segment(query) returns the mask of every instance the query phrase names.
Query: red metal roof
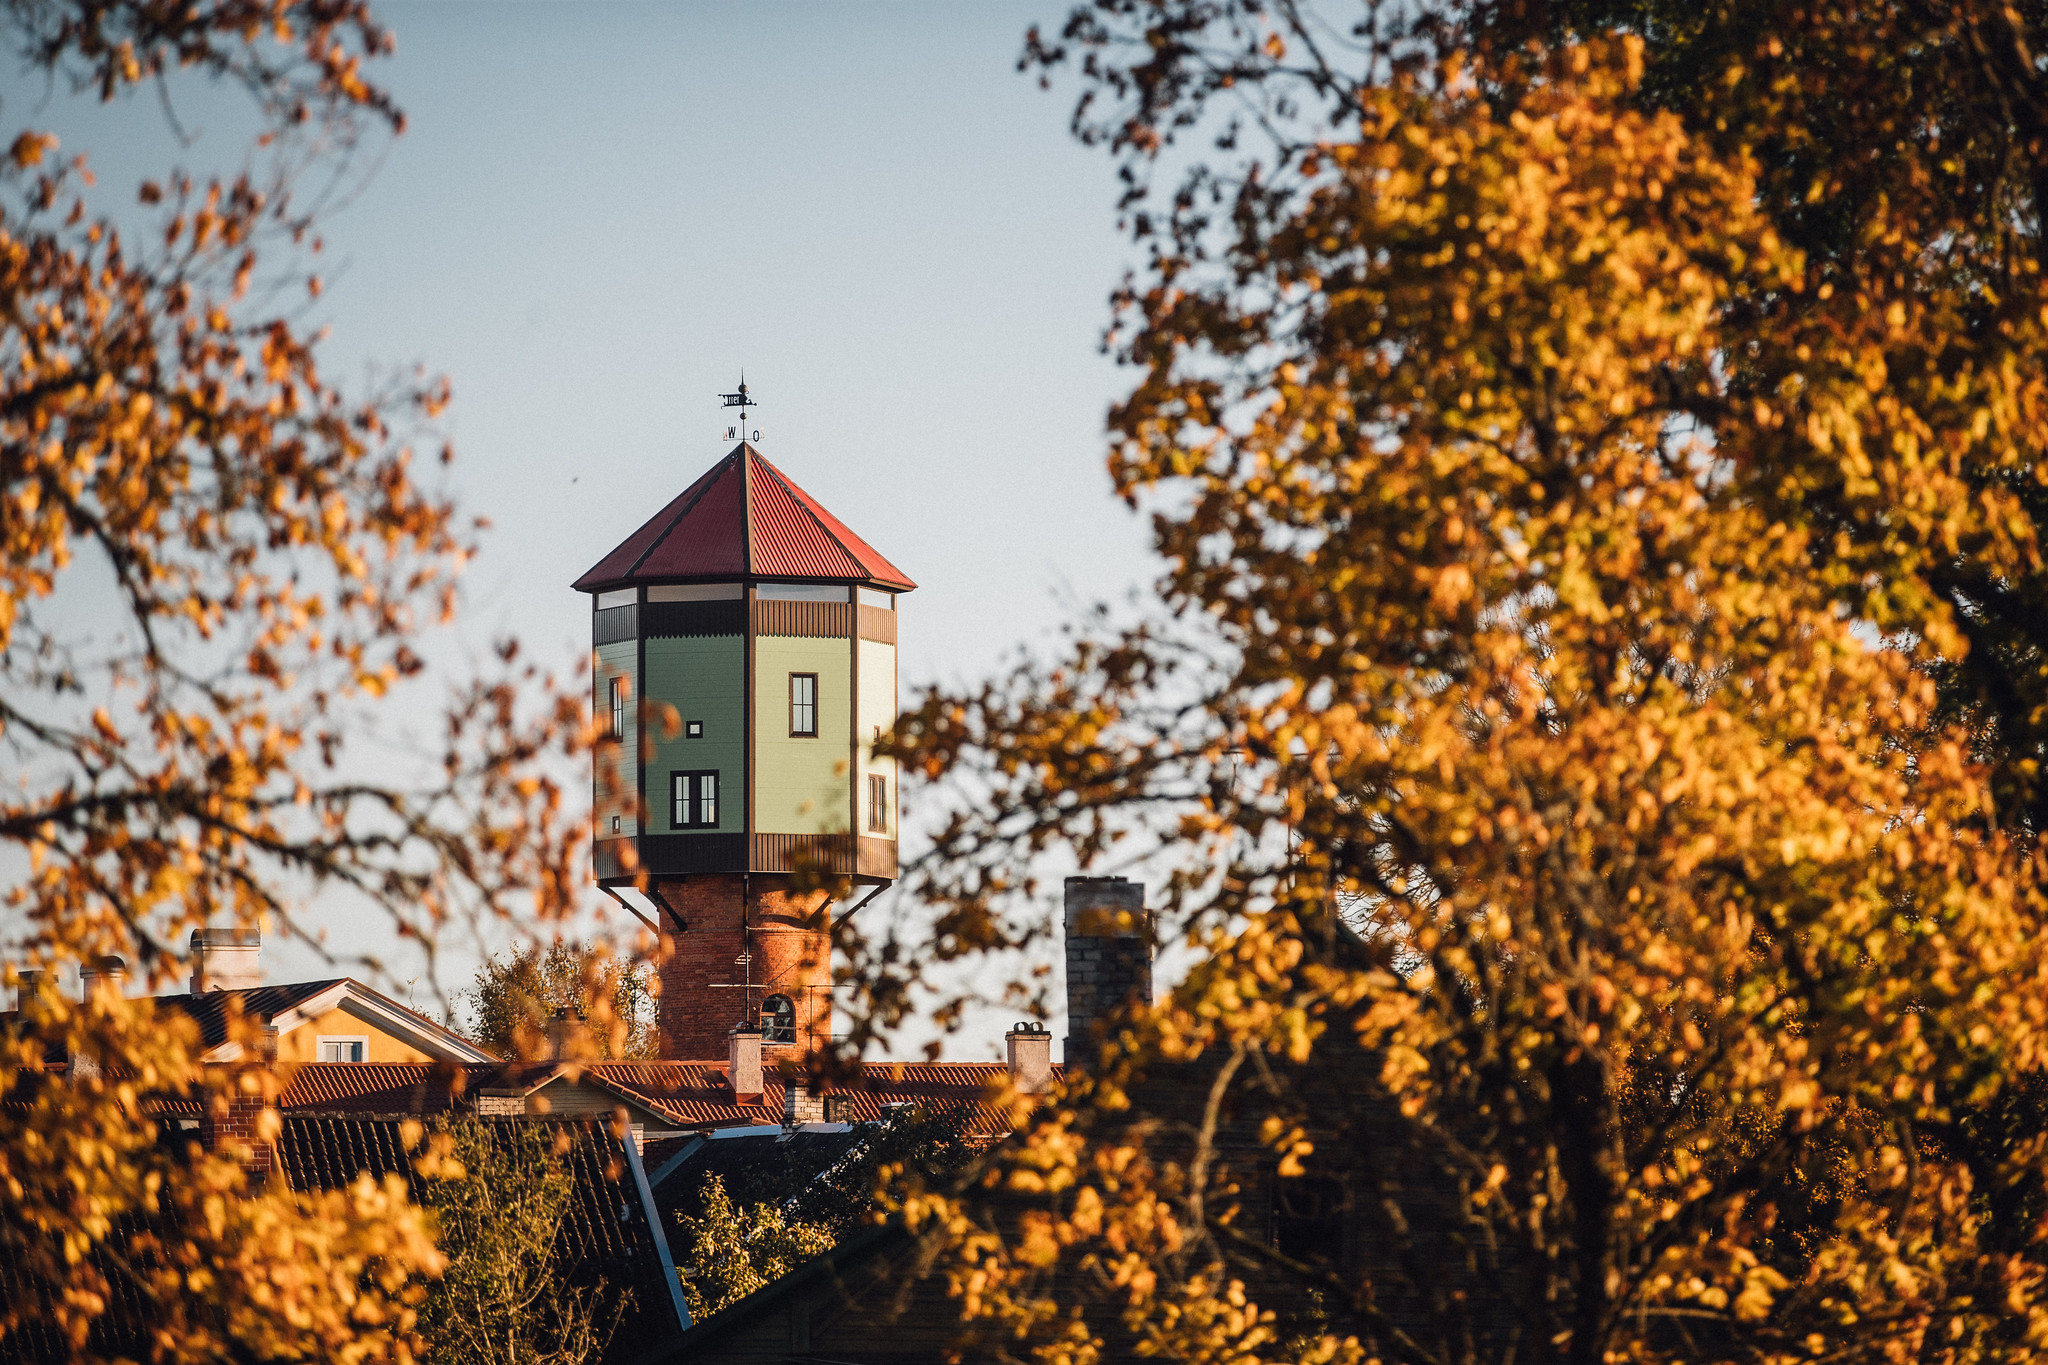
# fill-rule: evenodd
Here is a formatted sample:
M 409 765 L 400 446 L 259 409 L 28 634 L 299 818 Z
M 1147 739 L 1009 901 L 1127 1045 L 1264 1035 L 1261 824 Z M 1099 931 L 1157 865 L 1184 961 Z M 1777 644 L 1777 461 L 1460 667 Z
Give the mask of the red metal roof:
M 905 592 L 917 585 L 744 441 L 574 583 L 577 591 L 593 592 L 642 582 L 749 576 L 862 582 Z

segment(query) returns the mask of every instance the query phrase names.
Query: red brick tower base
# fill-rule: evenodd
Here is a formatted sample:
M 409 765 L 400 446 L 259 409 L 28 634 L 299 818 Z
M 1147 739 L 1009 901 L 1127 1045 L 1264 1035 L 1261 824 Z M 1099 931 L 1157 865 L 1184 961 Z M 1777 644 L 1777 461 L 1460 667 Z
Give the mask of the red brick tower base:
M 669 940 L 670 953 L 659 974 L 658 1028 L 663 1059 L 725 1062 L 734 1025 L 760 1022 L 764 1001 L 784 996 L 794 1009 L 794 1045 L 764 1048 L 765 1062 L 828 1043 L 831 1031 L 829 904 L 823 892 L 791 893 L 787 876 L 757 873 L 700 875 L 656 882 L 661 895 L 688 926 Z

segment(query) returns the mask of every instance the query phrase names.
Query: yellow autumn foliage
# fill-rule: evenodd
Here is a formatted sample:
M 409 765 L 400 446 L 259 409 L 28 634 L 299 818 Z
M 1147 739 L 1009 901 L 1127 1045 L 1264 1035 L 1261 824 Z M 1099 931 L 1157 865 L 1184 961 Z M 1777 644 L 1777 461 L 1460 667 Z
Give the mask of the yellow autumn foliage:
M 2033 209 L 1966 207 L 1912 177 L 2006 116 L 2011 167 L 2048 164 L 2024 117 L 1983 94 L 1964 36 L 2038 23 L 1966 4 L 1953 21 L 1862 4 L 1760 17 L 1732 7 L 1618 12 L 1601 5 L 1418 8 L 1415 28 L 1373 6 L 1341 58 L 1319 10 L 1166 4 L 1086 7 L 1030 51 L 1045 66 L 1086 55 L 1079 126 L 1119 149 L 1150 266 L 1121 296 L 1115 342 L 1140 378 L 1111 416 L 1116 490 L 1150 509 L 1164 569 L 1157 617 L 967 693 L 932 692 L 903 722 L 899 752 L 957 805 L 915 879 L 945 933 L 921 951 L 855 956 L 873 1019 L 891 1018 L 925 966 L 1027 941 L 1035 858 L 1063 846 L 1089 864 L 1165 866 L 1156 913 L 1199 954 L 1169 998 L 1124 1020 L 979 1190 L 918 1196 L 917 1226 L 941 1230 L 974 1339 L 1009 1358 L 1480 1361 L 2034 1359 L 2048 1344 L 2048 988 L 2031 677 L 2043 654 L 2007 588 L 2042 581 L 2037 513 L 2048 510 L 2048 314 Z M 1842 180 L 1900 175 L 1890 194 L 1846 190 L 1823 222 L 1786 175 L 1834 154 L 1806 135 L 1849 103 L 1900 151 L 1836 164 Z M 1144 176 L 1224 104 L 1255 110 L 1155 210 Z M 1891 104 L 1913 62 L 1959 83 L 1928 109 Z

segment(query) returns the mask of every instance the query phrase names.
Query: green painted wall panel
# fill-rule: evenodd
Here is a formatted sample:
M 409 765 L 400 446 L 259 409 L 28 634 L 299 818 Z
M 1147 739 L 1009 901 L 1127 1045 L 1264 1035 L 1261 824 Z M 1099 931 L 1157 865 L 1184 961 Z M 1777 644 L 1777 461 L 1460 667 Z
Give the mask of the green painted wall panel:
M 618 781 L 610 787 L 621 799 L 606 800 L 595 776 L 597 832 L 599 838 L 627 836 L 639 833 L 629 797 L 634 788 L 638 735 L 634 705 L 629 704 L 626 711 L 623 740 L 610 751 L 618 765 Z M 629 680 L 631 698 L 640 696 L 639 680 L 636 675 L 638 642 L 628 640 L 596 646 L 593 680 L 593 708 L 600 727 L 610 723 L 610 680 L 622 676 Z M 618 831 L 611 827 L 615 815 L 620 820 Z
M 666 703 L 676 707 L 678 730 L 671 739 L 650 719 L 653 744 L 646 768 L 649 833 L 741 833 L 744 828 L 745 725 L 744 720 L 744 638 L 736 636 L 649 639 L 645 644 L 648 696 L 652 703 Z M 669 777 L 672 772 L 715 770 L 720 773 L 719 825 L 716 830 L 675 831 L 672 826 Z M 702 721 L 705 731 L 700 739 L 687 739 L 687 722 Z
M 848 762 L 851 733 L 850 645 L 847 640 L 764 636 L 756 638 L 755 709 L 755 829 L 762 833 L 814 834 L 844 832 L 850 827 Z M 800 672 L 818 674 L 818 738 L 794 739 L 789 736 L 789 674 Z

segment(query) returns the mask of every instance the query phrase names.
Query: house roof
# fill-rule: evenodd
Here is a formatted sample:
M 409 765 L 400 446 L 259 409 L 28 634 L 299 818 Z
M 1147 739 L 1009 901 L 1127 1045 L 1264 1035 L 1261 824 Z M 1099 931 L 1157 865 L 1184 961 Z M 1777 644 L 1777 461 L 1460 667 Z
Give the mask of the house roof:
M 583 1082 L 615 1094 L 629 1106 L 667 1120 L 680 1130 L 783 1124 L 787 1094 L 784 1086 L 771 1083 L 757 1103 L 736 1104 L 724 1064 L 644 1061 L 586 1063 L 569 1069 L 558 1063 L 314 1063 L 296 1067 L 278 1099 L 281 1112 L 430 1115 L 473 1108 L 476 1094 L 490 1090 L 526 1093 L 571 1070 Z M 968 1132 L 983 1138 L 1010 1132 L 1012 1121 L 999 1096 L 1006 1067 L 1001 1063 L 874 1063 L 864 1065 L 858 1080 L 832 1087 L 834 1121 L 857 1123 L 881 1121 L 896 1104 L 969 1105 Z
M 574 583 L 576 591 L 593 592 L 645 582 L 750 577 L 846 581 L 906 592 L 917 585 L 747 443 L 743 441 Z
M 279 1015 L 287 1013 L 345 983 L 346 978 L 156 997 L 158 1008 L 178 1010 L 192 1019 L 199 1027 L 203 1044 L 209 1049 L 216 1048 L 227 1041 L 233 1013 L 238 1007 L 242 1016 L 267 1023 Z
M 315 981 L 156 997 L 159 1009 L 177 1009 L 192 1018 L 201 1030 L 207 1061 L 234 1061 L 241 1055 L 240 1045 L 229 1039 L 232 1010 L 286 1033 L 338 1008 L 423 1052 L 450 1061 L 478 1063 L 493 1061 L 492 1055 L 446 1027 L 349 977 Z
M 570 1140 L 556 1147 L 571 1187 L 556 1234 L 557 1272 L 580 1293 L 590 1295 L 613 1331 L 608 1358 L 632 1356 L 673 1343 L 690 1324 L 678 1287 L 672 1255 L 633 1138 L 612 1133 L 607 1123 L 585 1119 L 564 1126 Z M 396 1175 L 410 1183 L 416 1178 L 399 1120 L 288 1114 L 281 1123 L 276 1145 L 277 1162 L 294 1190 L 343 1189 L 364 1171 L 376 1176 Z M 504 1140 L 512 1130 L 495 1122 L 482 1130 L 490 1141 Z

